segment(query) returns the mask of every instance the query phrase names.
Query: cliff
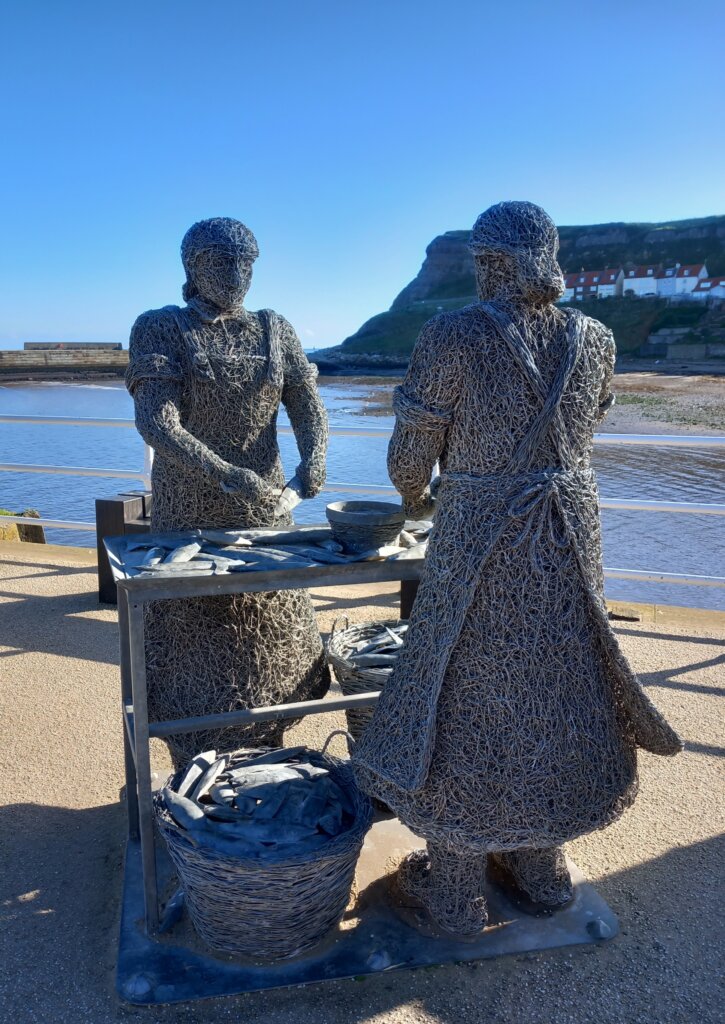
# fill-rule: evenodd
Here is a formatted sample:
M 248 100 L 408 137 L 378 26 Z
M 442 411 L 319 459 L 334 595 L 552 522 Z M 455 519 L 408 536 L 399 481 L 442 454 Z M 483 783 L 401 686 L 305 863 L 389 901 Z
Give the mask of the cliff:
M 470 232 L 457 230 L 438 235 L 427 247 L 425 259 L 418 274 L 396 297 L 389 310 L 373 316 L 339 346 L 315 353 L 312 357 L 323 368 L 366 365 L 404 366 L 421 326 L 438 311 L 459 308 L 475 300 L 475 284 L 472 260 L 465 246 Z M 725 273 L 725 215 L 659 223 L 619 223 L 560 227 L 560 262 L 565 272 L 648 263 L 705 263 L 712 276 Z M 608 299 L 586 305 L 585 312 L 604 320 L 615 331 L 621 351 L 634 351 L 645 341 L 650 331 L 666 325 L 668 315 L 665 300 Z

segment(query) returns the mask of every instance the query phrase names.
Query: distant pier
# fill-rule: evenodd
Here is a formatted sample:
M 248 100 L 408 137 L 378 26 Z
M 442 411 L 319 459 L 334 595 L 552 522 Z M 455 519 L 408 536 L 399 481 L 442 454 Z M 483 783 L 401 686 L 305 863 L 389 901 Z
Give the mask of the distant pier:
M 79 342 L 53 343 L 25 342 L 23 350 L 0 350 L 0 380 L 58 380 L 78 378 L 122 377 L 128 364 L 128 350 L 123 349 L 121 343 L 83 343 Z

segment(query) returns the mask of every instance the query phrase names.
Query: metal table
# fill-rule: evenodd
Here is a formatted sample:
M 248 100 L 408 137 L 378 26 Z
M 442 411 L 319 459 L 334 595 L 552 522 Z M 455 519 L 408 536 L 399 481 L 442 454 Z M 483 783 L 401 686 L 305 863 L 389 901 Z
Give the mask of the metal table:
M 121 578 L 124 538 L 109 538 L 106 543 L 117 578 L 128 824 L 116 988 L 124 1002 L 139 1005 L 168 1003 L 367 975 L 398 968 L 411 968 L 466 961 L 602 941 L 617 934 L 619 924 L 613 912 L 570 862 L 575 888 L 575 901 L 552 917 L 533 918 L 525 914 L 495 885 L 486 887 L 492 925 L 473 941 L 427 930 L 423 912 L 395 909 L 385 895 L 384 877 L 391 857 L 402 857 L 421 842 L 394 818 L 375 821 L 365 841 L 358 866 L 359 920 L 354 928 L 338 929 L 312 951 L 291 960 L 267 964 L 220 956 L 201 948 L 183 920 L 170 934 L 160 934 L 159 881 L 168 886 L 174 869 L 161 845 L 156 848 L 149 738 L 205 729 L 331 712 L 375 704 L 378 692 L 153 723 L 148 722 L 144 633 L 144 605 L 149 601 L 290 589 L 305 589 L 401 581 L 403 602 L 409 604 L 422 571 L 423 559 L 356 563 L 202 576 L 176 575 L 164 578 Z
M 181 573 L 161 578 L 126 578 L 117 580 L 121 686 L 129 838 L 140 840 L 142 861 L 146 932 L 151 936 L 157 931 L 159 919 L 157 876 L 154 846 L 154 823 L 149 738 L 277 719 L 294 718 L 372 705 L 378 700 L 378 693 L 294 703 L 151 723 L 148 719 L 144 631 L 144 605 L 151 601 L 281 590 L 307 589 L 419 580 L 424 559 L 410 559 L 402 561 L 379 561 L 297 568 L 280 567 L 273 570 L 237 572 L 210 576 L 187 576 Z M 105 543 L 117 562 L 122 561 L 119 552 L 127 538 L 111 538 Z M 179 541 L 189 535 L 173 534 Z

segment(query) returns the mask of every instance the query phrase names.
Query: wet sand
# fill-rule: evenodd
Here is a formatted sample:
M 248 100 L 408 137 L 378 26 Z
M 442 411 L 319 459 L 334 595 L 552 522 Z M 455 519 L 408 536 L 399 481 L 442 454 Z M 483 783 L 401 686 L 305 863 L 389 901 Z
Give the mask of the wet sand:
M 626 433 L 652 433 L 725 434 L 725 375 L 692 373 L 663 373 L 628 365 L 615 374 L 614 385 L 617 401 L 601 427 L 605 432 Z

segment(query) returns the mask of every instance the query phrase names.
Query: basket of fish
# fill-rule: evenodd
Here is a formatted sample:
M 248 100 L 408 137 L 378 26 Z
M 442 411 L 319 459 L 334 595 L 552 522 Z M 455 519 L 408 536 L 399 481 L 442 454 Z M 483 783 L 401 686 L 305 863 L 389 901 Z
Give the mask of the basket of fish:
M 178 873 L 192 922 L 199 936 L 210 948 L 265 960 L 284 960 L 316 945 L 341 919 L 349 900 L 357 860 L 372 817 L 371 801 L 356 787 L 349 763 L 326 754 L 327 743 L 322 753 L 305 747 L 248 749 L 218 755 L 214 750 L 200 754 L 168 781 L 155 797 L 156 819 Z
M 348 696 L 382 689 L 395 666 L 408 628 L 408 622 L 403 620 L 376 622 L 350 626 L 344 617 L 345 628 L 339 628 L 340 620 L 334 623 L 326 650 L 327 660 L 344 694 Z M 346 711 L 348 729 L 354 739 L 359 739 L 373 713 L 373 708 L 357 708 Z

